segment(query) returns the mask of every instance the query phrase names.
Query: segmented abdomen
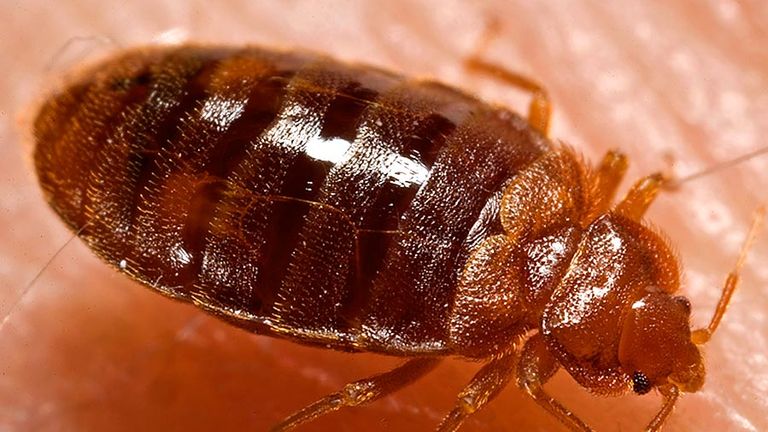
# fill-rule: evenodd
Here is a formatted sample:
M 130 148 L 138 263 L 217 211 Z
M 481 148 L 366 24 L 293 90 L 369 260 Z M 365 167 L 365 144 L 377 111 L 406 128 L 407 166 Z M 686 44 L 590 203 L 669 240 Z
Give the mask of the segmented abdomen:
M 520 117 L 433 82 L 409 81 L 374 68 L 344 64 L 310 54 L 187 46 L 130 52 L 92 69 L 46 103 L 35 123 L 37 173 L 52 206 L 98 255 L 142 282 L 169 295 L 190 301 L 247 329 L 350 350 L 372 350 L 398 354 L 447 351 L 446 318 L 468 250 L 481 239 L 498 231 L 497 208 L 501 188 L 516 172 L 546 150 L 545 140 L 534 134 Z

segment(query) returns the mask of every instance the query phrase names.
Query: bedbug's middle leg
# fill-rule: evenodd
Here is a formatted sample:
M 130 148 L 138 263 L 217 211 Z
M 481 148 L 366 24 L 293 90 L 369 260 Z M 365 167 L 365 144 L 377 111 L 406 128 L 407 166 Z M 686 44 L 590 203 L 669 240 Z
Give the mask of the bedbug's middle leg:
M 468 417 L 476 412 L 497 396 L 500 391 L 507 385 L 515 368 L 517 355 L 513 352 L 503 354 L 485 365 L 480 370 L 458 396 L 458 402 L 456 406 L 443 420 L 438 428 L 438 432 L 449 432 L 456 431 Z
M 331 394 L 309 405 L 288 417 L 271 429 L 272 432 L 279 432 L 291 430 L 302 424 L 346 406 L 355 406 L 369 403 L 388 395 L 402 388 L 423 376 L 434 368 L 438 363 L 440 359 L 432 358 L 417 358 L 408 361 L 394 370 L 348 384 L 341 390 Z

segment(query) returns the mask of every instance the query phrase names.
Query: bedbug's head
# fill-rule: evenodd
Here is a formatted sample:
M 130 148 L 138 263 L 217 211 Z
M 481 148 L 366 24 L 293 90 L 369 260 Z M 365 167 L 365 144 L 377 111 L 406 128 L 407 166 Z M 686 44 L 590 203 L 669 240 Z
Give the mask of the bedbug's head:
M 619 349 L 619 357 L 623 370 L 632 377 L 633 390 L 641 395 L 660 385 L 671 384 L 686 392 L 695 392 L 703 386 L 705 372 L 701 354 L 698 347 L 693 343 L 689 324 L 690 312 L 690 303 L 685 297 L 677 296 L 673 297 L 666 293 L 649 289 L 646 294 L 632 304 L 629 315 L 624 323 Z
M 742 246 L 736 263 L 729 274 L 723 287 L 720 300 L 708 326 L 694 331 L 690 331 L 690 303 L 686 298 L 678 296 L 674 297 L 666 293 L 650 289 L 639 299 L 632 304 L 630 312 L 623 326 L 619 349 L 619 359 L 624 371 L 632 377 L 633 386 L 636 393 L 642 394 L 657 386 L 669 384 L 684 392 L 696 392 L 704 385 L 705 372 L 702 357 L 698 346 L 707 343 L 719 325 L 732 295 L 738 284 L 740 271 L 743 266 L 752 243 L 755 239 L 765 216 L 765 207 L 760 207 L 755 211 L 750 230 Z

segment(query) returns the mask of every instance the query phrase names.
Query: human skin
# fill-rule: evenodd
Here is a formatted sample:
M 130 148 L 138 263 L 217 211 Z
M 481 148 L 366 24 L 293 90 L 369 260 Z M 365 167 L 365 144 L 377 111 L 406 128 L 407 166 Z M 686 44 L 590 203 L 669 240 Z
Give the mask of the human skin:
M 136 284 L 99 261 L 69 233 L 43 201 L 30 162 L 29 120 L 35 103 L 67 67 L 84 59 L 86 50 L 104 52 L 182 34 L 195 41 L 310 48 L 350 61 L 368 63 L 420 77 L 432 77 L 524 112 L 526 95 L 461 68 L 490 15 L 498 19 L 501 29 L 485 57 L 533 77 L 547 87 L 555 104 L 551 136 L 572 145 L 594 162 L 608 149 L 622 149 L 632 162 L 625 186 L 651 171 L 666 169 L 671 155 L 674 173 L 681 177 L 765 146 L 768 128 L 768 4 L 759 1 L 737 4 L 728 1 L 620 2 L 467 2 L 462 1 L 420 2 L 234 2 L 212 6 L 202 2 L 128 2 L 73 1 L 56 3 L 33 0 L 21 4 L 1 3 L 0 58 L 0 174 L 0 316 L 10 315 L 0 330 L 0 431 L 150 431 L 263 430 L 294 410 L 354 380 L 393 368 L 401 359 L 368 354 L 349 354 L 312 348 L 244 332 Z M 768 240 L 759 236 L 743 272 L 743 280 L 719 331 L 704 349 L 708 374 L 703 390 L 682 397 L 665 430 L 768 430 L 768 266 Z M 660 196 L 647 217 L 665 233 L 683 261 L 685 270 L 681 292 L 692 300 L 694 328 L 707 323 L 748 226 L 751 211 L 768 198 L 768 157 L 761 157 L 683 185 L 678 191 Z M 384 400 L 324 417 L 302 429 L 307 431 L 432 430 L 455 403 L 456 395 L 480 365 L 449 358 L 427 377 Z M 641 430 L 660 406 L 659 394 L 605 398 L 590 395 L 561 371 L 546 388 L 597 430 Z M 463 431 L 564 429 L 511 384 L 490 406 L 468 421 Z

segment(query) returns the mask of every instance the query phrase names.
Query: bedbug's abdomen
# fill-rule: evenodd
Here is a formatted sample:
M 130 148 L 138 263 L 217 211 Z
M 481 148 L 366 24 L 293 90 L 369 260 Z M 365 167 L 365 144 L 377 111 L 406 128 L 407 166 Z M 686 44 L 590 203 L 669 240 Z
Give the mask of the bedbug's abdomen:
M 398 353 L 446 350 L 447 314 L 455 293 L 456 281 L 471 248 L 498 229 L 498 202 L 502 188 L 515 173 L 545 151 L 547 144 L 516 115 L 488 106 L 457 91 L 433 83 L 408 81 L 380 70 L 337 63 L 322 57 L 249 48 L 239 50 L 188 46 L 130 52 L 91 69 L 45 104 L 35 122 L 37 173 L 51 205 L 98 255 L 142 282 L 169 295 L 192 302 L 246 328 L 345 349 L 365 349 Z

